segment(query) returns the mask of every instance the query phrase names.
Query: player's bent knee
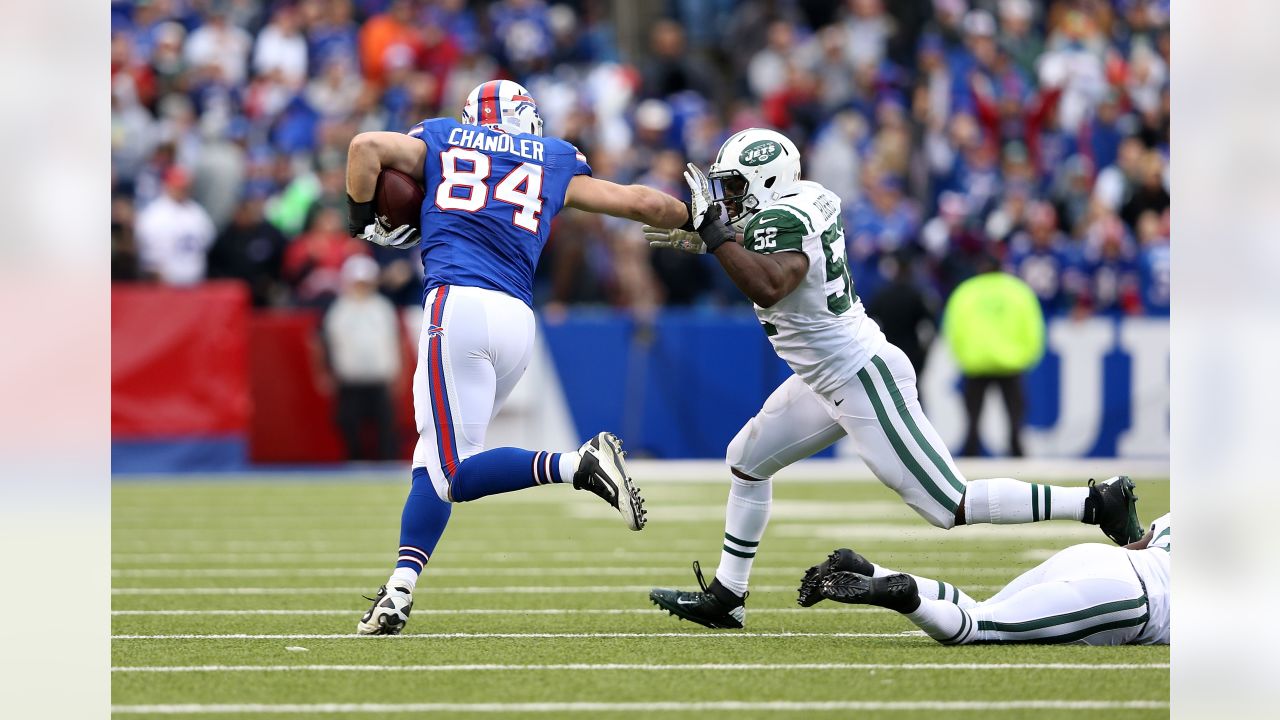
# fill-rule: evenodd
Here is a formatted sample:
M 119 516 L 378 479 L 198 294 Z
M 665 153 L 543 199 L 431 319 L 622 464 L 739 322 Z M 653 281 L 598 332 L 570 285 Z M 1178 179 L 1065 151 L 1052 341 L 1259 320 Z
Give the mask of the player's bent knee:
M 737 477 L 748 480 L 761 480 L 768 479 L 769 476 L 761 473 L 756 463 L 752 462 L 746 457 L 744 452 L 735 452 L 732 443 L 729 450 L 726 454 L 726 462 L 732 474 Z
M 746 452 L 747 440 L 752 420 L 740 430 L 730 442 L 726 450 L 726 463 L 732 468 L 736 470 L 742 470 Z
M 913 507 L 919 515 L 935 527 L 945 530 L 949 530 L 957 526 L 956 512 L 940 505 L 930 507 Z
M 442 469 L 437 466 L 419 466 L 413 468 L 414 485 L 416 490 L 419 483 L 429 481 L 433 490 L 441 500 L 452 503 L 457 502 L 451 495 L 449 486 Z M 426 477 L 421 477 L 425 473 Z
M 751 442 L 755 421 L 753 417 L 739 432 L 730 443 L 726 451 L 726 462 L 735 476 L 745 479 L 761 481 L 769 479 L 773 473 L 765 466 L 768 462 L 769 458 L 756 457 L 751 448 L 759 445 Z

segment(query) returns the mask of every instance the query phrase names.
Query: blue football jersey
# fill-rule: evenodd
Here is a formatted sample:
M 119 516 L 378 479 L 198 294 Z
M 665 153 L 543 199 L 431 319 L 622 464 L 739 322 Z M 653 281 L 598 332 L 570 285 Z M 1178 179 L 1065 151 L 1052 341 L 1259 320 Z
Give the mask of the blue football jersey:
M 427 149 L 423 170 L 425 197 L 421 213 L 421 251 L 425 274 L 424 291 L 443 285 L 479 287 L 507 293 L 531 305 L 534 270 L 549 234 L 552 219 L 562 209 L 569 181 L 576 175 L 592 173 L 584 157 L 572 144 L 560 139 L 512 132 L 461 123 L 449 117 L 421 122 L 408 133 L 426 143 Z

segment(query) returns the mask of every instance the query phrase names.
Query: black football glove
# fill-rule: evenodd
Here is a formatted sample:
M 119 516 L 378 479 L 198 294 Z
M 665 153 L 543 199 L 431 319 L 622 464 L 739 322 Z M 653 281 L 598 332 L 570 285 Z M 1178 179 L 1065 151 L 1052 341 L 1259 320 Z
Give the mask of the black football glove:
M 349 218 L 348 230 L 351 237 L 361 237 L 365 232 L 368 226 L 376 221 L 373 201 L 357 202 L 348 194 L 347 199 Z

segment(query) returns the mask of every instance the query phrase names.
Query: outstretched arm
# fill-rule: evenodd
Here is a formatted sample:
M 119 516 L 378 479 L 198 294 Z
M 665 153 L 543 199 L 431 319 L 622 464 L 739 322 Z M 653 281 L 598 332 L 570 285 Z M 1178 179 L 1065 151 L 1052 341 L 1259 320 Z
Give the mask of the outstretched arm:
M 663 192 L 641 185 L 621 185 L 586 175 L 577 175 L 568 184 L 564 205 L 588 212 L 600 213 L 641 222 L 661 228 L 677 228 L 689 223 L 690 211 L 685 203 Z
M 347 164 L 347 193 L 354 202 L 363 203 L 372 200 L 378 177 L 383 169 L 390 168 L 406 173 L 421 182 L 423 178 L 423 165 L 427 145 L 419 139 L 404 134 L 391 132 L 366 132 L 356 135 L 350 143 Z

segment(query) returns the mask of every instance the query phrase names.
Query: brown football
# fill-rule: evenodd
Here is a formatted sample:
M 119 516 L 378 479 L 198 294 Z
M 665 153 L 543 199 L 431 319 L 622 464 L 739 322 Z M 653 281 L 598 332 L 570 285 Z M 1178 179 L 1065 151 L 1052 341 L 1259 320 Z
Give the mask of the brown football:
M 394 169 L 383 169 L 378 178 L 375 189 L 374 198 L 375 213 L 380 217 L 393 229 L 405 224 L 420 229 L 421 208 L 426 193 L 421 185 L 409 175 Z

